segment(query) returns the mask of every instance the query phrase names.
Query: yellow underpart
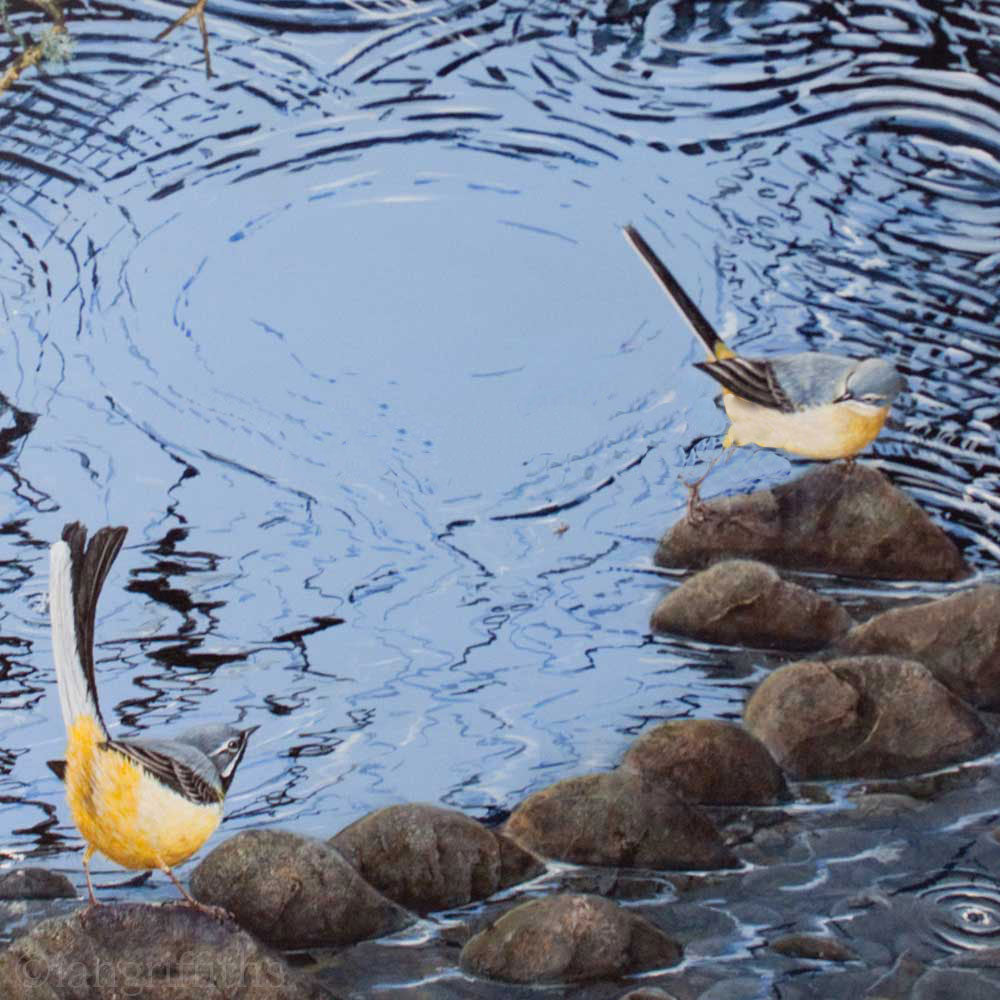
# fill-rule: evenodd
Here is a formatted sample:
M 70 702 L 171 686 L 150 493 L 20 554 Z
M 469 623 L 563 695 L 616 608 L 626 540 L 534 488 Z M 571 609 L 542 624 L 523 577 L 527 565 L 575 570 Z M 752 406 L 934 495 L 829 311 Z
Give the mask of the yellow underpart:
M 784 413 L 746 400 L 726 391 L 723 398 L 727 414 L 732 422 L 723 442 L 724 447 L 749 444 L 778 449 L 808 458 L 826 460 L 851 457 L 861 451 L 877 437 L 883 427 L 889 411 L 888 407 L 877 409 L 848 402 L 829 404 L 791 413 Z
M 196 852 L 216 829 L 222 817 L 222 804 L 198 804 L 189 801 L 152 776 L 120 752 L 99 746 L 107 738 L 95 719 L 81 715 L 70 728 L 67 746 L 66 786 L 67 800 L 75 823 L 87 844 L 126 869 L 152 869 L 179 864 Z

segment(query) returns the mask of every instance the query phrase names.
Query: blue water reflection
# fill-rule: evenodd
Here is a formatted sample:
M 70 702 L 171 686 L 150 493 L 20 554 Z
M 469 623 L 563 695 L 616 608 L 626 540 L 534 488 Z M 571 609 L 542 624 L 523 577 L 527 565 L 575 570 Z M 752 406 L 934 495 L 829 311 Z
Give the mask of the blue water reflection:
M 996 38 L 989 4 L 894 3 L 882 8 L 757 1 L 728 4 L 221 3 L 210 10 L 215 78 L 205 82 L 196 31 L 151 42 L 174 8 L 126 19 L 101 3 L 74 12 L 75 57 L 65 70 L 26 78 L 5 97 L 3 348 L 0 706 L 2 842 L 8 856 L 45 852 L 70 868 L 78 842 L 44 762 L 61 751 L 44 601 L 48 544 L 70 518 L 131 527 L 100 611 L 99 658 L 105 710 L 126 732 L 212 718 L 262 723 L 231 797 L 224 831 L 267 822 L 326 836 L 370 809 L 404 800 L 433 800 L 489 817 L 551 779 L 611 765 L 641 727 L 660 718 L 737 715 L 760 660 L 648 636 L 647 619 L 665 583 L 649 564 L 655 539 L 684 506 L 684 483 L 717 453 L 723 422 L 710 381 L 689 366 L 700 353 L 618 233 L 623 222 L 640 224 L 723 334 L 753 352 L 811 348 L 896 358 L 910 387 L 872 458 L 951 528 L 977 569 L 990 570 L 998 557 L 996 303 L 1000 183 Z M 772 484 L 794 471 L 782 456 L 744 451 L 712 475 L 708 493 Z

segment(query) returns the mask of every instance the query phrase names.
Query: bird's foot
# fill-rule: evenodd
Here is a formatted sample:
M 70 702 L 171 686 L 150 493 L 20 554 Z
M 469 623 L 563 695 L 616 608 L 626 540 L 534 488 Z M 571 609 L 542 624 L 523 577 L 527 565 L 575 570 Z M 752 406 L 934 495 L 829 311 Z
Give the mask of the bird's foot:
M 221 924 L 232 922 L 236 922 L 234 914 L 224 907 L 210 904 L 203 903 L 186 894 L 185 898 L 172 905 L 192 908 L 206 915 Z

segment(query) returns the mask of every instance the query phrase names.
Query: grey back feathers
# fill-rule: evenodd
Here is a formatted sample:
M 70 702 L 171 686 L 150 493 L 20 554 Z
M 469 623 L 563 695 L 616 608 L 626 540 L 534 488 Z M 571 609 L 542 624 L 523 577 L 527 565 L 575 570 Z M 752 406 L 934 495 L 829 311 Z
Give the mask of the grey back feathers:
M 905 386 L 903 378 L 889 362 L 874 358 L 860 360 L 828 354 L 802 352 L 768 358 L 748 358 L 740 356 L 695 364 L 738 396 L 763 406 L 789 413 L 849 400 L 856 400 L 877 407 L 888 406 Z
M 835 355 L 803 352 L 778 356 L 768 359 L 775 377 L 793 406 L 797 410 L 828 404 L 842 394 L 847 377 L 857 364 L 856 360 Z

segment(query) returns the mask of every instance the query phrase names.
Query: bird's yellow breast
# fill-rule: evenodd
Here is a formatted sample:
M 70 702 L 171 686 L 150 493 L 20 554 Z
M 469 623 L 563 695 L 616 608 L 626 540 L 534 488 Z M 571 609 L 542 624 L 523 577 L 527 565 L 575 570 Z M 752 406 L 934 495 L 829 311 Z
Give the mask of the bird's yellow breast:
M 76 826 L 89 845 L 123 867 L 130 869 L 147 869 L 178 865 L 199 849 L 218 826 L 222 815 L 222 804 L 197 804 L 189 801 L 153 777 L 122 753 L 101 745 L 106 738 L 98 724 L 90 717 L 80 716 L 70 730 L 67 745 L 66 787 L 68 803 Z
M 826 460 L 850 457 L 861 451 L 878 436 L 888 415 L 888 407 L 879 408 L 846 402 L 825 405 L 788 413 L 762 406 L 728 392 L 724 394 L 724 407 L 732 423 L 726 437 L 725 445 L 755 444 L 761 447 L 775 448 L 808 458 Z

